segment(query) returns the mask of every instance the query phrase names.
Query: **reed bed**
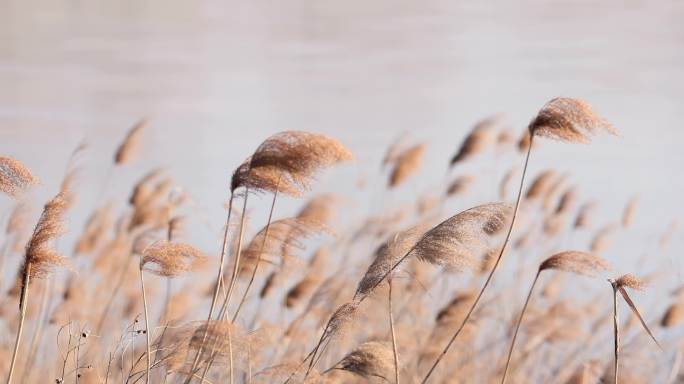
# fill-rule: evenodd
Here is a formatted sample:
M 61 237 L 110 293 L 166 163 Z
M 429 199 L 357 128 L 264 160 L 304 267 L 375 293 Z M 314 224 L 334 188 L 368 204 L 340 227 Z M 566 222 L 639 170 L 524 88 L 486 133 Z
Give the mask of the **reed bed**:
M 206 231 L 196 197 L 188 195 L 166 170 L 147 167 L 139 156 L 149 144 L 147 132 L 155 129 L 154 122 L 144 118 L 112 145 L 113 159 L 105 186 L 115 181 L 122 166 L 144 171 L 128 195 L 97 202 L 83 226 L 66 225 L 79 193 L 89 186 L 75 171 L 87 167 L 76 149 L 61 186 L 44 185 L 22 160 L 0 155 L 0 197 L 15 205 L 3 215 L 5 229 L 0 236 L 0 269 L 18 264 L 14 280 L 1 279 L 0 323 L 4 330 L 0 371 L 8 383 L 367 383 L 671 383 L 682 382 L 684 292 L 671 268 L 655 260 L 672 252 L 667 246 L 679 233 L 676 219 L 660 228 L 639 228 L 639 212 L 646 208 L 634 193 L 619 197 L 626 203 L 622 212 L 602 213 L 600 196 L 586 196 L 572 177 L 573 157 L 564 169 L 545 169 L 530 175 L 530 164 L 544 163 L 530 155 L 547 139 L 587 145 L 596 134 L 618 134 L 616 129 L 583 100 L 555 97 L 534 114 L 518 137 L 503 115 L 491 115 L 476 124 L 443 160 L 446 176 L 441 184 L 411 198 L 409 204 L 382 204 L 368 214 L 341 192 L 312 194 L 318 175 L 355 160 L 347 146 L 332 137 L 301 131 L 284 131 L 267 138 L 234 167 L 226 184 L 225 222 L 206 224 L 220 234 L 216 244 L 190 244 L 194 231 Z M 421 172 L 431 144 L 403 139 L 390 144 L 379 167 L 366 164 L 382 198 L 403 191 Z M 653 255 L 627 264 L 613 246 L 637 231 L 647 231 L 645 248 Z M 37 219 L 33 219 L 31 189 L 58 189 Z M 302 208 L 293 215 L 281 215 L 281 200 L 298 200 Z M 253 215 L 255 204 L 265 204 L 267 217 Z M 73 245 L 58 241 L 68 231 L 76 235 Z M 490 192 L 471 205 L 473 190 Z M 476 171 L 478 166 L 493 166 L 501 172 Z M 607 293 L 606 280 L 612 289 L 612 303 Z

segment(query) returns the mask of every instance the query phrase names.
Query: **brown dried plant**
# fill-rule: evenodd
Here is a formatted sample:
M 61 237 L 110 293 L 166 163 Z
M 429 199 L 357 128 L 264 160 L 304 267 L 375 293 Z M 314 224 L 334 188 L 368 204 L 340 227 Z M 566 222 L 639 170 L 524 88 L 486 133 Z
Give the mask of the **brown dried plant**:
M 403 183 L 420 169 L 423 161 L 423 157 L 426 149 L 426 145 L 421 143 L 412 146 L 402 151 L 395 160 L 389 177 L 388 184 L 390 188 L 396 187 Z
M 128 132 L 122 143 L 120 144 L 115 153 L 114 162 L 117 165 L 123 165 L 132 162 L 139 151 L 143 134 L 145 130 L 147 130 L 150 124 L 147 119 L 142 119 L 133 126 Z
M 589 143 L 592 136 L 599 133 L 606 133 L 617 135 L 617 130 L 607 121 L 601 117 L 593 110 L 589 104 L 582 100 L 570 98 L 559 97 L 553 99 L 546 103 L 529 125 L 528 128 L 533 138 L 535 136 L 546 137 L 565 142 L 574 143 Z
M 600 257 L 586 253 L 577 251 L 566 251 L 554 255 L 544 260 L 539 266 L 537 273 L 529 290 L 524 304 L 518 319 L 508 353 L 501 383 L 505 383 L 517 337 L 523 318 L 530 301 L 535 286 L 542 271 L 547 270 L 557 270 L 592 277 L 609 269 L 608 263 Z
M 670 305 L 667 309 L 661 320 L 660 325 L 665 328 L 673 327 L 684 323 L 684 303 L 679 302 L 675 302 Z
M 618 313 L 618 308 L 617 293 L 619 292 L 634 314 L 639 320 L 643 328 L 658 347 L 662 348 L 649 328 L 625 288 L 637 290 L 644 290 L 645 284 L 642 280 L 631 274 L 626 274 L 617 278 L 608 280 L 613 289 L 613 318 L 614 340 L 614 368 L 613 373 L 614 383 L 617 384 L 618 382 L 620 346 L 620 339 Z
M 65 233 L 65 217 L 68 210 L 74 203 L 75 195 L 72 190 L 72 184 L 76 175 L 74 170 L 70 170 L 61 185 L 59 193 L 45 204 L 44 208 L 31 237 L 26 247 L 25 256 L 20 272 L 21 280 L 21 295 L 19 305 L 20 317 L 13 355 L 8 376 L 8 383 L 11 383 L 22 333 L 28 298 L 30 280 L 44 278 L 54 267 L 66 264 L 66 258 L 55 249 L 55 239 Z
M 18 197 L 22 193 L 32 186 L 38 184 L 38 180 L 29 169 L 24 164 L 17 160 L 10 157 L 0 156 L 0 191 L 14 198 Z
M 323 375 L 332 370 L 336 369 L 348 371 L 367 379 L 379 378 L 389 382 L 394 373 L 393 354 L 392 345 L 387 342 L 370 341 L 362 344 L 346 356 L 338 363 L 330 369 L 324 372 Z
M 297 197 L 309 190 L 317 172 L 321 169 L 352 158 L 351 152 L 338 141 L 323 135 L 299 131 L 284 131 L 267 138 L 255 151 L 252 155 L 235 170 L 231 179 L 229 204 L 222 249 L 212 303 L 209 310 L 208 321 L 212 318 L 214 309 L 217 302 L 225 258 L 228 248 L 228 235 L 230 219 L 235 191 L 239 188 L 244 188 L 244 195 L 242 212 L 246 212 L 248 192 L 272 192 L 273 196 L 263 240 L 264 245 L 266 243 L 278 192 Z M 241 265 L 242 247 L 245 214 L 242 214 L 238 238 L 238 244 L 233 269 L 224 302 L 218 315 L 219 320 L 224 317 L 231 299 Z M 234 316 L 236 318 L 248 294 L 260 263 L 261 254 L 259 253 L 250 279 Z M 195 370 L 201 351 L 201 347 L 192 363 L 191 373 Z M 205 375 L 211 366 L 211 361 L 205 368 Z M 185 382 L 187 384 L 193 376 L 189 374 Z
M 497 143 L 498 135 L 496 128 L 500 125 L 502 117 L 501 115 L 495 115 L 484 119 L 477 123 L 465 139 L 458 150 L 451 159 L 449 165 L 450 168 L 459 163 L 476 155 L 480 154 L 493 145 Z

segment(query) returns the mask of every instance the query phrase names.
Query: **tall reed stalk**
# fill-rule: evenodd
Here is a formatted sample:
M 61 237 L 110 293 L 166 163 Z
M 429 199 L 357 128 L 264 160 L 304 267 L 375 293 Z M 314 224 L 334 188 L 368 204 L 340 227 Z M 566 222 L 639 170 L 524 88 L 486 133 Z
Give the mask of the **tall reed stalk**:
M 534 288 L 537 282 L 541 272 L 541 270 L 539 270 L 536 275 L 530 288 L 528 293 L 524 304 L 520 314 L 518 318 L 516 326 L 508 353 L 504 370 L 501 381 L 502 384 L 506 383 L 508 369 L 511 361 L 512 355 L 521 324 L 525 313 L 531 298 Z
M 389 320 L 391 336 L 393 352 L 394 362 L 395 384 L 400 384 L 399 373 L 399 363 L 398 350 L 397 346 L 395 329 L 394 324 L 393 312 L 392 297 L 392 281 L 391 276 L 388 280 L 388 308 Z
M 140 263 L 139 272 L 143 302 L 145 323 L 146 345 L 146 364 L 147 362 L 145 377 L 146 377 L 145 382 L 149 384 L 150 379 L 151 359 L 151 344 L 150 335 L 151 331 L 150 329 L 148 311 L 148 307 L 145 289 L 144 279 L 143 262 L 143 257 L 141 253 L 140 259 L 141 259 Z
M 616 280 L 609 280 L 611 284 L 613 291 L 613 320 L 614 342 L 614 384 L 618 384 L 619 358 L 620 341 L 619 332 L 618 303 L 617 299 L 618 287 Z
M 19 305 L 20 307 L 20 317 L 13 353 L 7 380 L 6 383 L 11 384 L 15 367 L 25 320 L 26 316 L 28 297 L 29 286 L 28 285 L 30 281 L 30 272 L 31 264 L 26 265 L 27 270 L 23 277 L 22 284 L 22 292 Z
M 224 316 L 231 298 L 239 270 L 241 256 L 246 214 L 247 203 L 249 192 L 249 187 L 245 188 L 238 238 L 238 244 L 235 256 L 235 260 L 228 289 L 225 297 L 216 319 L 222 319 Z M 195 374 L 199 360 L 203 351 L 208 329 L 205 329 L 202 340 L 190 370 L 190 374 L 186 379 L 185 384 L 189 383 Z M 227 254 L 228 224 L 226 228 L 224 235 L 224 242 L 222 254 Z M 215 289 L 215 298 L 218 293 L 218 285 L 222 277 L 221 273 L 217 278 L 217 285 Z M 231 198 L 229 206 L 232 207 L 233 194 Z M 232 377 L 232 360 L 231 358 L 230 368 Z M 211 320 L 213 310 L 211 310 L 209 315 Z

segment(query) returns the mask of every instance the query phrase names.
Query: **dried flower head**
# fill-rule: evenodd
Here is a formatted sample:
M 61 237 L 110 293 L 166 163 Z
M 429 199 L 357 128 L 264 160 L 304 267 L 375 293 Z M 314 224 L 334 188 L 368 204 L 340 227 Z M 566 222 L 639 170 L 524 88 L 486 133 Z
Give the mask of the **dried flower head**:
M 449 165 L 452 167 L 458 163 L 483 152 L 492 145 L 497 143 L 498 135 L 496 128 L 501 123 L 502 117 L 501 115 L 495 115 L 479 121 L 465 139 L 458 151 L 452 158 Z
M 401 184 L 416 172 L 421 167 L 426 147 L 425 144 L 417 144 L 410 147 L 400 153 L 394 162 L 394 164 L 388 182 L 389 187 L 395 187 Z
M 277 191 L 293 196 L 300 196 L 304 191 L 308 191 L 317 172 L 321 169 L 352 158 L 351 152 L 338 141 L 323 135 L 299 131 L 284 131 L 271 136 L 260 145 L 248 160 L 243 163 L 234 173 L 231 182 L 231 192 L 240 187 L 245 187 L 255 192 L 273 192 Z
M 472 175 L 462 175 L 457 178 L 449 184 L 446 193 L 447 196 L 453 196 L 458 195 L 467 191 L 471 187 L 475 180 L 475 177 Z
M 44 277 L 54 266 L 64 265 L 66 261 L 65 257 L 58 252 L 54 247 L 54 240 L 58 237 L 65 233 L 65 218 L 67 210 L 73 205 L 76 195 L 72 192 L 71 185 L 75 176 L 74 172 L 70 171 L 62 182 L 61 188 L 58 194 L 45 204 L 44 209 L 37 223 L 31 238 L 27 244 L 24 263 L 22 269 L 22 276 L 27 276 L 32 279 Z
M 397 262 L 414 246 L 424 232 L 422 228 L 418 226 L 397 233 L 376 250 L 374 260 L 359 283 L 355 295 L 355 299 L 369 295 L 388 275 Z
M 132 161 L 137 153 L 138 153 L 143 133 L 149 126 L 149 121 L 146 119 L 142 119 L 129 130 L 124 140 L 117 149 L 114 160 L 116 165 L 120 165 L 128 163 Z
M 342 359 L 334 368 L 351 372 L 367 379 L 377 378 L 381 378 L 388 382 L 393 377 L 394 369 L 394 362 L 392 345 L 387 342 L 370 341 L 362 344 L 349 354 Z
M 641 279 L 631 274 L 626 274 L 619 277 L 615 280 L 615 283 L 618 288 L 625 287 L 633 289 L 639 291 L 643 290 L 647 284 Z
M 513 210 L 510 204 L 502 203 L 489 203 L 472 208 L 455 215 L 425 233 L 409 254 L 429 263 L 442 266 L 451 271 L 463 271 L 467 269 L 476 269 L 480 266 L 477 258 L 490 248 L 490 236 L 499 232 L 508 225 Z
M 324 230 L 320 224 L 312 221 L 295 218 L 286 218 L 275 221 L 261 229 L 252 239 L 247 246 L 242 251 L 241 257 L 240 274 L 250 274 L 258 262 L 276 265 L 280 265 L 282 261 L 295 256 L 295 253 L 304 249 L 304 240 Z
M 617 131 L 613 126 L 594 112 L 589 104 L 579 99 L 565 98 L 559 97 L 551 100 L 545 104 L 528 126 L 529 131 L 533 135 L 552 138 L 557 140 L 574 143 L 588 143 L 593 135 L 604 132 L 616 135 Z
M 597 256 L 578 251 L 567 251 L 558 253 L 548 258 L 541 263 L 539 267 L 539 272 L 548 269 L 552 269 L 589 276 L 594 276 L 599 273 L 609 270 L 609 264 L 603 259 Z
M 177 276 L 184 272 L 192 270 L 197 267 L 199 263 L 203 262 L 206 258 L 203 253 L 192 246 L 187 244 L 164 241 L 159 241 L 146 248 L 143 253 L 140 267 L 161 276 Z
M 676 326 L 684 323 L 684 303 L 679 302 L 675 302 L 668 307 L 660 322 L 661 326 L 667 328 Z
M 37 184 L 38 180 L 26 166 L 18 160 L 8 157 L 0 156 L 0 191 L 12 197 L 16 197 L 33 185 Z
M 575 220 L 574 227 L 577 229 L 585 228 L 589 228 L 591 225 L 592 219 L 591 221 L 592 216 L 596 210 L 597 206 L 596 202 L 592 201 L 585 203 L 579 208 L 579 212 Z

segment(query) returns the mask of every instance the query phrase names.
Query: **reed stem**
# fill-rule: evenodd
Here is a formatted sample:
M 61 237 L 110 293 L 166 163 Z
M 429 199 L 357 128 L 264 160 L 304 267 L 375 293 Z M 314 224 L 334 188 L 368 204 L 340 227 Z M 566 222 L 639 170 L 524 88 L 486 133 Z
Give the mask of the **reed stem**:
M 22 283 L 22 294 L 20 300 L 20 316 L 18 328 L 11 363 L 6 384 L 11 384 L 20 344 L 24 324 L 26 315 L 30 275 L 31 265 L 27 264 Z
M 503 374 L 501 383 L 505 384 L 509 367 L 511 360 L 513 351 L 519 330 L 525 313 L 529 303 L 535 286 L 537 282 L 540 275 L 541 271 L 538 271 L 534 279 L 527 296 L 523 307 L 518 319 L 514 333 L 508 353 L 506 362 Z
M 146 296 L 144 281 L 144 276 L 142 260 L 142 254 L 141 257 L 141 261 L 139 270 L 140 272 L 140 279 L 144 311 L 145 322 L 146 346 L 146 360 L 147 364 L 146 371 L 146 384 L 149 384 L 150 379 L 151 357 L 150 324 L 149 326 L 148 306 Z

